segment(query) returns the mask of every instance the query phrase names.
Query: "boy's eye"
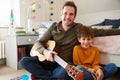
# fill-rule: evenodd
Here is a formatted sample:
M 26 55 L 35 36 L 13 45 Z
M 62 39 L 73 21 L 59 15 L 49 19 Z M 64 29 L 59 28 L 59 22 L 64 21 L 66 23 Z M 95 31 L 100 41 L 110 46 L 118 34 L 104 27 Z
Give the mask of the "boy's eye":
M 85 38 L 81 39 L 84 40 L 85 40 Z
M 82 40 L 91 40 L 91 38 L 82 38 Z

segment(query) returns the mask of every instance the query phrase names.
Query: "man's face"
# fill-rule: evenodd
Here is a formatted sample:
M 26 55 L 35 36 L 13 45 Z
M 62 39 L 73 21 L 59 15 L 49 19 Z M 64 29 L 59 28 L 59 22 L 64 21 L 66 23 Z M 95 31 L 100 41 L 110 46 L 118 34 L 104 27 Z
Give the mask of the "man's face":
M 67 26 L 71 25 L 70 24 L 74 22 L 75 18 L 75 9 L 74 8 L 69 6 L 65 6 L 62 11 L 61 14 L 61 19 L 63 24 Z

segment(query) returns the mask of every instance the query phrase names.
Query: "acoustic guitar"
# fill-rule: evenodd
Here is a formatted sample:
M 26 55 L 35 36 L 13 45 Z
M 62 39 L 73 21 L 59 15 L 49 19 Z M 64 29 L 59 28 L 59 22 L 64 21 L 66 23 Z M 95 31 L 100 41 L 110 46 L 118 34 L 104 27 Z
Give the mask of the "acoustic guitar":
M 75 80 L 84 80 L 84 76 L 83 71 L 80 70 L 73 65 L 69 64 L 66 62 L 61 58 L 57 55 L 54 55 L 54 60 L 65 69 L 69 76 L 70 76 Z M 30 52 L 30 55 L 33 57 L 37 56 L 38 57 L 40 61 L 45 61 L 45 56 L 41 54 L 37 51 L 35 51 L 35 47 L 33 46 Z M 47 45 L 47 49 L 52 50 L 53 51 L 55 47 L 56 44 L 55 41 L 50 40 L 45 44 Z

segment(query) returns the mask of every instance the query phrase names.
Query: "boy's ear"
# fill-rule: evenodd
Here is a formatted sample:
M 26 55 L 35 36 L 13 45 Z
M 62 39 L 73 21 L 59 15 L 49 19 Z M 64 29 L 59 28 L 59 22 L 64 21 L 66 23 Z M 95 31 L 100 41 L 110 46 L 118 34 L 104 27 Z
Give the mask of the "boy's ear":
M 80 43 L 80 37 L 77 38 Z

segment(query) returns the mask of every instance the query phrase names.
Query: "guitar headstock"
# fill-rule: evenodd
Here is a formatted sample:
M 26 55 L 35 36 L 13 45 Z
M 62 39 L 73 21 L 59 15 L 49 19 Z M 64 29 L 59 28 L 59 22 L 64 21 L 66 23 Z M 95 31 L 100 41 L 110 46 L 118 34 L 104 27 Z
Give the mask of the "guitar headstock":
M 65 69 L 67 72 L 69 76 L 70 76 L 75 80 L 84 80 L 84 76 L 83 71 L 79 70 L 79 69 L 72 65 L 68 64 Z

